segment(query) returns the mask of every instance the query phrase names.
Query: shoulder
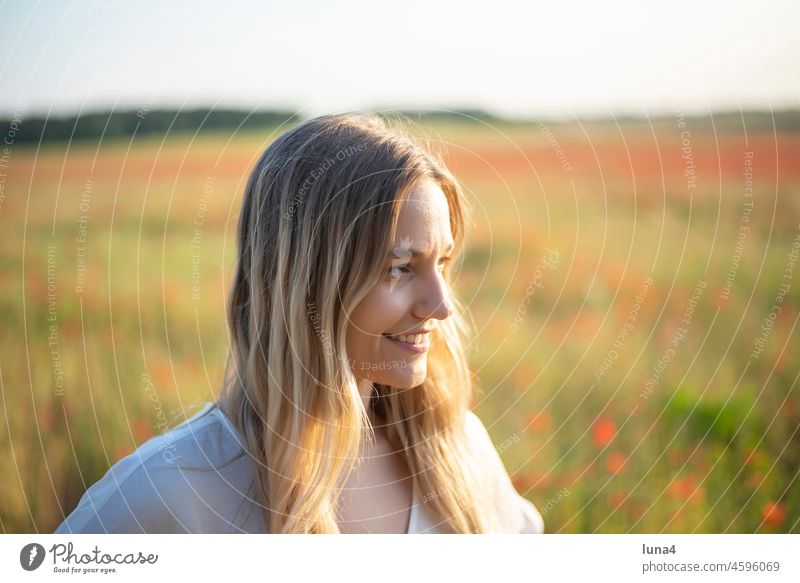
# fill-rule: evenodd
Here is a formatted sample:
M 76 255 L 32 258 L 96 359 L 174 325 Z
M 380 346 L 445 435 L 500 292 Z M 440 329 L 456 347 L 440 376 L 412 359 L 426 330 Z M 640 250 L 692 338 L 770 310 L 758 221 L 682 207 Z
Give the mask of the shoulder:
M 485 426 L 479 417 L 472 410 L 467 410 L 465 417 L 465 426 L 469 436 L 472 438 L 478 439 L 481 443 L 481 445 L 487 445 L 487 441 L 491 445 L 491 438 Z
M 496 527 L 500 532 L 517 533 L 544 533 L 544 521 L 536 506 L 517 492 L 489 433 L 481 419 L 473 411 L 467 411 L 465 418 L 465 429 L 474 453 L 478 458 L 477 462 L 487 487 L 487 495 L 493 500 L 499 521 Z
M 237 515 L 249 498 L 252 505 L 252 464 L 231 424 L 213 403 L 208 403 L 195 415 L 175 428 L 144 443 L 136 451 L 115 463 L 102 478 L 87 490 L 74 510 L 57 529 L 56 533 L 90 532 L 94 533 L 117 532 L 225 532 L 234 529 Z
M 472 411 L 467 411 L 465 415 L 465 430 L 471 446 L 476 450 L 481 460 L 486 462 L 496 467 L 498 462 L 502 465 L 500 458 L 493 441 L 489 433 L 481 419 Z

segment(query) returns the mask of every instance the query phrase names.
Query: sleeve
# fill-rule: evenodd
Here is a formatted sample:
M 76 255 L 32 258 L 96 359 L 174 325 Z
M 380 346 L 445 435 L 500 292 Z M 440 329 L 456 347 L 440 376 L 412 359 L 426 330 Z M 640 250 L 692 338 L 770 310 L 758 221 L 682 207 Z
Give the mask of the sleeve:
M 56 529 L 55 534 L 93 533 L 183 533 L 188 531 L 176 515 L 174 503 L 177 498 L 169 490 L 175 487 L 161 473 L 146 471 L 145 466 L 125 467 L 133 461 L 125 458 L 126 465 L 121 462 L 114 466 L 98 481 L 85 492 L 74 511 Z
M 540 513 L 533 503 L 520 495 L 516 490 L 486 428 L 479 418 L 472 412 L 468 410 L 466 420 L 468 433 L 473 442 L 487 478 L 486 483 L 497 510 L 498 518 L 498 531 L 508 533 L 531 534 L 544 534 L 544 522 Z
M 205 409 L 191 422 L 149 440 L 133 453 L 114 464 L 103 477 L 85 492 L 75 509 L 54 533 L 155 533 L 164 534 L 187 533 L 224 533 L 253 531 L 261 532 L 265 529 L 253 495 L 254 469 L 231 432 Z
M 264 527 L 253 498 L 251 470 L 248 459 L 243 457 L 221 468 L 202 468 L 198 462 L 200 454 L 184 448 L 179 457 L 186 458 L 186 464 L 174 465 L 153 458 L 142 459 L 135 453 L 119 461 L 97 482 L 86 491 L 75 509 L 56 530 L 55 534 L 88 533 L 139 533 L 162 534 L 255 532 L 264 532 Z
M 524 520 L 523 527 L 520 532 L 523 534 L 544 534 L 544 524 L 543 517 L 533 503 L 520 495 L 517 494 L 522 510 Z

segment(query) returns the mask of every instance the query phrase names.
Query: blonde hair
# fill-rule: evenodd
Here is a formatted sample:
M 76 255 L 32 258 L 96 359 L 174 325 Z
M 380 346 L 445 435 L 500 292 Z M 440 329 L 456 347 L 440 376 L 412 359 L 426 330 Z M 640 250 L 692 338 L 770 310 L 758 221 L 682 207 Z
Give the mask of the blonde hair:
M 466 206 L 462 190 L 438 156 L 389 126 L 376 114 L 324 115 L 304 122 L 279 136 L 262 154 L 247 182 L 238 225 L 238 260 L 227 306 L 231 345 L 223 390 L 217 403 L 242 433 L 248 452 L 257 463 L 256 479 L 257 499 L 263 506 L 265 524 L 271 533 L 339 533 L 336 516 L 341 482 L 352 471 L 363 439 L 374 437 L 346 352 L 345 333 L 351 312 L 379 280 L 394 237 L 400 198 L 420 180 L 433 179 L 448 199 L 452 232 L 457 252 L 463 247 Z M 388 437 L 401 450 L 429 508 L 456 533 L 487 532 L 493 519 L 479 494 L 473 452 L 467 446 L 465 415 L 473 403 L 473 383 L 464 350 L 469 332 L 461 303 L 450 293 L 452 315 L 438 325 L 431 340 L 426 381 L 414 388 L 402 390 L 377 384 L 371 405 L 385 420 Z

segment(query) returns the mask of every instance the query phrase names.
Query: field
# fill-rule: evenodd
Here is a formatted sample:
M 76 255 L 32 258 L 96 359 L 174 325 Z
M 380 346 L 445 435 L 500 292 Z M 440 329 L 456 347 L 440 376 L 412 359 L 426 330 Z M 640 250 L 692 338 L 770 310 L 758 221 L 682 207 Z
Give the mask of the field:
M 541 509 L 548 532 L 800 532 L 800 365 L 797 326 L 800 301 L 800 132 L 719 128 L 679 117 L 655 123 L 485 125 L 444 122 L 425 128 L 465 187 L 473 207 L 470 241 L 456 284 L 477 328 L 471 358 L 480 389 L 478 409 L 518 490 Z M 3 532 L 51 532 L 74 507 L 84 490 L 118 459 L 218 392 L 226 350 L 224 300 L 235 255 L 235 222 L 248 169 L 273 136 L 269 130 L 81 143 L 11 147 L 1 168 L 0 229 L 2 349 L 0 353 L 1 426 L 0 516 Z

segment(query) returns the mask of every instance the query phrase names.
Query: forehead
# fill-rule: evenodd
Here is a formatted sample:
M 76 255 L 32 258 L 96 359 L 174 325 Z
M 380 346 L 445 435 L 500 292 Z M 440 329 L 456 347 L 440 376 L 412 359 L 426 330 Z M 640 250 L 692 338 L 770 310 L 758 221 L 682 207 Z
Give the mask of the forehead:
M 404 238 L 410 238 L 414 246 L 426 251 L 431 247 L 448 248 L 453 242 L 452 234 L 450 226 L 450 213 L 446 195 L 437 183 L 429 179 L 416 185 L 402 198 L 399 209 L 395 243 Z

